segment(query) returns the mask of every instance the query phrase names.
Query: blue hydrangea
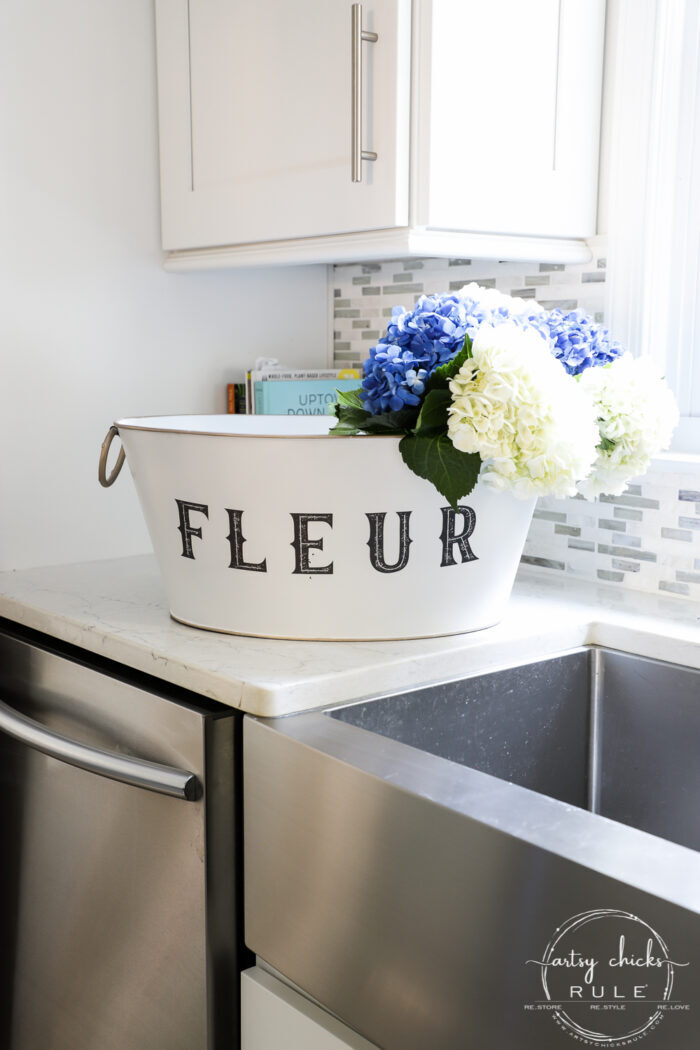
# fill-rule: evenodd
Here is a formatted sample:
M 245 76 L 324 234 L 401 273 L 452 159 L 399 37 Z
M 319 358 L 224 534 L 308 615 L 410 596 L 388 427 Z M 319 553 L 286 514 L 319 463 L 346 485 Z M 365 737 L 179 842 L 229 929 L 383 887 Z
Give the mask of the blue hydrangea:
M 364 364 L 364 376 L 361 395 L 365 408 L 374 415 L 420 404 L 425 387 L 425 381 L 435 369 L 453 358 L 462 348 L 465 334 L 473 335 L 480 324 L 487 320 L 496 325 L 512 318 L 505 306 L 493 310 L 470 298 L 453 295 L 429 295 L 420 297 L 413 310 L 395 307 L 384 338 L 373 348 Z M 525 317 L 514 318 L 519 321 L 526 323 Z
M 540 330 L 549 335 L 552 352 L 562 363 L 569 374 L 576 375 L 591 367 L 608 364 L 623 353 L 624 349 L 620 343 L 612 340 L 607 328 L 593 321 L 580 309 L 567 312 L 557 309 L 544 313 L 534 320 Z
M 463 295 L 454 294 L 421 296 L 412 310 L 395 306 L 384 338 L 372 348 L 365 363 L 361 395 L 365 407 L 373 415 L 419 405 L 425 392 L 426 381 L 436 368 L 452 359 L 462 349 L 465 333 L 473 337 L 481 323 L 499 324 L 508 321 L 538 330 L 569 374 L 576 375 L 590 367 L 607 364 L 623 353 L 624 347 L 611 339 L 607 329 L 591 320 L 582 310 L 564 311 L 558 309 L 546 311 L 533 304 L 532 309 L 521 301 L 509 308 L 508 297 L 487 293 L 485 302 Z

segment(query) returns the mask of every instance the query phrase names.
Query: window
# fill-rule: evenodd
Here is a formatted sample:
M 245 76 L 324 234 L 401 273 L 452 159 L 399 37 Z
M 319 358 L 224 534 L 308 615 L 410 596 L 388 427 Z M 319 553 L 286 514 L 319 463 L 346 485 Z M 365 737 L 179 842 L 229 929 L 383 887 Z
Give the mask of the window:
M 636 354 L 649 354 L 658 361 L 677 396 L 682 418 L 674 443 L 675 450 L 700 454 L 700 3 L 696 0 L 608 0 L 603 159 L 601 170 L 602 229 L 607 228 L 609 243 L 609 279 L 607 319 L 614 334 Z

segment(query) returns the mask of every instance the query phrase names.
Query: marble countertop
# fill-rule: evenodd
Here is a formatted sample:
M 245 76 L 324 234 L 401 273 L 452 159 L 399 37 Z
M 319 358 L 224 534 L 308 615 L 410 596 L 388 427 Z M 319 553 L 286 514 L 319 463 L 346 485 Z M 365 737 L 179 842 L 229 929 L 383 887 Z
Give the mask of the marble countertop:
M 170 618 L 155 557 L 148 555 L 114 560 L 0 573 L 0 616 L 249 713 L 264 716 L 276 716 L 342 701 L 425 684 L 561 652 L 588 642 L 700 668 L 700 603 L 564 578 L 555 580 L 537 570 L 521 569 L 504 619 L 498 626 L 470 634 L 421 640 L 381 642 L 293 642 L 218 634 L 183 626 Z

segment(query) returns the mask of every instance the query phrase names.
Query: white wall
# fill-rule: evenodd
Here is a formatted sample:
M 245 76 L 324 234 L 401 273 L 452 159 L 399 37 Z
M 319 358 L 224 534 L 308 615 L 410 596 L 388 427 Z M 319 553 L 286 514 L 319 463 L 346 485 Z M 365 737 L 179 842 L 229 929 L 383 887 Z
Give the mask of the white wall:
M 125 415 L 224 411 L 224 383 L 238 377 L 257 354 L 268 353 L 301 365 L 326 363 L 327 292 L 325 267 L 174 275 L 162 271 L 159 232 L 155 63 L 152 3 L 148 0 L 10 0 L 0 6 L 0 540 L 0 569 L 129 555 L 151 549 L 131 480 L 126 469 L 112 490 L 101 490 L 96 479 L 99 446 L 112 420 Z

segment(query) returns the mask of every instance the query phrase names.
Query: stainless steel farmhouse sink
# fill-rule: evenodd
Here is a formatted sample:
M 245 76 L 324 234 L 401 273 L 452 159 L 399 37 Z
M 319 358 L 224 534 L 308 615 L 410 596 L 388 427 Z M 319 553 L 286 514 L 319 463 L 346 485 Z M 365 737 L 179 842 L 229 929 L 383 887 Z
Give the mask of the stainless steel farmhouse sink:
M 655 1050 L 689 1050 L 699 1045 L 693 998 L 700 966 L 700 671 L 617 652 L 588 647 L 533 663 L 280 719 L 245 719 L 244 760 L 246 943 L 267 963 L 384 1050 L 539 1050 L 571 1045 L 571 1039 L 612 1047 L 647 1036 Z

